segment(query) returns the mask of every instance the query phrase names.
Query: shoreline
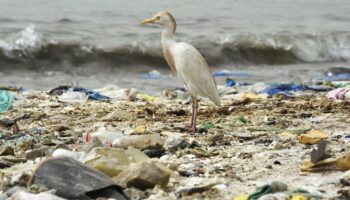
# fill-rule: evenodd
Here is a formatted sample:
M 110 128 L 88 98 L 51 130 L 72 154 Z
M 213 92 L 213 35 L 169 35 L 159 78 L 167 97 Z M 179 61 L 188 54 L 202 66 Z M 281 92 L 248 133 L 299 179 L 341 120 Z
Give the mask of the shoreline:
M 38 71 L 30 69 L 8 69 L 0 72 L 0 86 L 22 87 L 27 90 L 29 89 L 40 90 L 49 90 L 60 85 L 65 85 L 80 86 L 90 88 L 99 88 L 109 84 L 116 85 L 122 88 L 134 88 L 156 96 L 163 90 L 183 87 L 183 85 L 174 74 L 173 75 L 168 67 L 162 68 L 158 67 L 136 66 L 117 68 L 101 68 L 97 66 L 87 66 L 67 69 L 42 69 Z M 233 78 L 236 82 L 247 83 L 267 82 L 274 83 L 280 83 L 297 82 L 302 83 L 326 80 L 325 73 L 335 67 L 346 67 L 350 66 L 348 62 L 313 63 L 285 65 L 238 66 L 232 65 L 213 67 L 211 69 L 213 73 L 224 70 L 228 70 L 234 73 L 232 76 L 215 77 L 218 84 L 221 85 L 225 84 L 226 77 Z M 155 78 L 141 78 L 139 77 L 153 71 L 159 72 L 159 76 Z M 247 75 L 241 76 L 242 73 Z

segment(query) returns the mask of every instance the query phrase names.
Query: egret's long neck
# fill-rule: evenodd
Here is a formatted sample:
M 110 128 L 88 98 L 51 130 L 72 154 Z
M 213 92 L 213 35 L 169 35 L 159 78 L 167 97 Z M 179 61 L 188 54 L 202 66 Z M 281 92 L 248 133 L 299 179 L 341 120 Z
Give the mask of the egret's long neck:
M 175 42 L 174 39 L 174 33 L 171 29 L 167 28 L 165 28 L 162 33 L 162 42 L 163 48 L 168 47 L 174 42 Z
M 163 51 L 164 57 L 169 66 L 175 74 L 177 72 L 176 67 L 175 65 L 173 56 L 171 50 L 170 51 L 172 44 L 176 43 L 175 42 L 174 37 L 174 29 L 165 28 L 162 33 L 162 41 Z

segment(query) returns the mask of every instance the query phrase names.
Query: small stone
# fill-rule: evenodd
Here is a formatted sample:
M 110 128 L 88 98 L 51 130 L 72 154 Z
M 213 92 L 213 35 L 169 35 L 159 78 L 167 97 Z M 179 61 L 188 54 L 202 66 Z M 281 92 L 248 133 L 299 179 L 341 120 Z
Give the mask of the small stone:
M 142 126 L 138 126 L 134 129 L 133 133 L 136 134 L 144 134 L 146 130 L 146 127 L 141 125 Z
M 273 162 L 273 164 L 278 165 L 282 165 L 280 161 L 276 160 Z
M 66 144 L 60 143 L 62 144 L 57 144 L 54 149 L 70 149 L 68 145 Z
M 164 155 L 165 154 L 165 150 L 163 149 L 147 149 L 142 152 L 145 153 L 148 157 L 152 158 L 156 157 L 158 158 Z
M 277 141 L 273 141 L 269 146 L 269 149 L 276 150 L 278 150 L 282 148 L 282 144 L 281 143 Z
M 156 185 L 160 185 L 160 186 L 164 187 L 168 184 L 170 176 L 170 173 L 157 165 L 152 163 L 146 162 L 138 162 L 140 163 L 135 163 L 131 165 L 126 169 L 121 172 L 118 176 L 112 179 L 119 183 L 123 186 L 126 187 L 135 187 L 140 189 L 143 190 L 150 188 L 152 188 Z
M 184 148 L 188 146 L 188 144 L 182 137 L 176 136 L 172 136 L 168 138 L 167 138 L 165 142 L 165 148 L 171 151 L 174 151 L 180 148 Z
M 14 152 L 13 148 L 9 146 L 2 146 L 4 147 L 0 147 L 0 156 L 5 156 L 10 155 L 14 156 L 15 155 Z
M 7 191 L 0 195 L 0 200 L 5 200 L 10 198 L 8 197 L 10 197 L 15 193 L 19 191 L 23 191 L 26 189 L 23 187 L 15 186 L 11 188 L 7 190 Z
M 46 153 L 44 149 L 35 149 L 31 150 L 27 150 L 25 153 L 25 158 L 28 160 L 35 160 L 36 158 L 45 156 Z
M 2 169 L 10 167 L 14 165 L 16 164 L 14 163 L 13 162 L 1 159 L 0 160 L 0 169 Z
M 210 157 L 210 153 L 205 150 L 201 148 L 196 147 L 196 149 L 195 147 L 192 151 L 192 153 L 198 157 Z
M 50 146 L 55 145 L 55 144 L 52 140 L 48 138 L 44 138 L 41 143 L 41 144 L 45 145 L 49 145 Z
M 125 188 L 127 189 L 123 190 L 124 194 L 129 198 L 127 199 L 146 199 L 147 197 L 147 191 L 143 191 L 136 188 Z
M 200 186 L 195 186 L 187 188 L 183 188 L 177 192 L 183 195 L 191 195 L 196 193 L 200 193 L 204 192 L 213 188 L 213 186 L 218 185 L 214 183 L 210 184 L 208 184 Z
M 9 128 L 13 126 L 15 122 L 16 121 L 6 118 L 2 118 L 4 119 L 0 119 L 0 127 L 7 128 Z
M 269 169 L 273 169 L 272 165 L 267 165 L 266 168 Z

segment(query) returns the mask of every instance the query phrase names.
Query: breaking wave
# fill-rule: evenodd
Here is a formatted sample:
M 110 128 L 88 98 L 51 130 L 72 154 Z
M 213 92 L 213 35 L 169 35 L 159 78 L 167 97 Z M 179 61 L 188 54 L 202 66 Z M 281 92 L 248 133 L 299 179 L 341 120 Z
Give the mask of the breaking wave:
M 216 66 L 226 64 L 265 64 L 269 65 L 278 64 L 306 63 L 317 62 L 350 61 L 350 33 L 343 32 L 319 34 L 283 32 L 273 34 L 251 34 L 233 35 L 221 38 L 209 37 L 187 38 L 187 40 L 199 49 L 207 60 L 209 64 Z M 113 67 L 133 65 L 166 66 L 162 53 L 159 41 L 154 41 L 149 43 L 133 42 L 110 48 L 104 48 L 97 45 L 57 41 L 50 40 L 44 37 L 41 33 L 37 32 L 34 25 L 30 25 L 25 29 L 18 33 L 11 36 L 5 40 L 0 40 L 0 60 L 1 66 L 13 66 L 14 63 L 23 66 L 37 67 L 44 66 L 52 66 L 57 64 L 68 63 L 77 66 L 92 63 L 106 63 Z

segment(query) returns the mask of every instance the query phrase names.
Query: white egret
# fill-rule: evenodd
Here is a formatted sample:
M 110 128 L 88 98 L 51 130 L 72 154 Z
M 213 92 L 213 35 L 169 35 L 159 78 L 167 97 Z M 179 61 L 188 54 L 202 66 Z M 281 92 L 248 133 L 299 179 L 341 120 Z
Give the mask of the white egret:
M 198 109 L 198 102 L 197 97 L 200 96 L 207 97 L 218 106 L 220 106 L 220 100 L 218 90 L 217 90 L 215 81 L 207 63 L 198 50 L 188 43 L 182 42 L 177 42 L 174 40 L 174 36 L 176 28 L 176 22 L 173 16 L 169 12 L 163 11 L 157 14 L 152 18 L 143 20 L 140 24 L 157 24 L 163 27 L 162 38 L 162 44 L 164 57 L 173 72 L 177 74 L 187 90 L 191 94 L 192 100 L 192 109 L 191 128 L 194 133 L 196 130 L 196 121 Z

